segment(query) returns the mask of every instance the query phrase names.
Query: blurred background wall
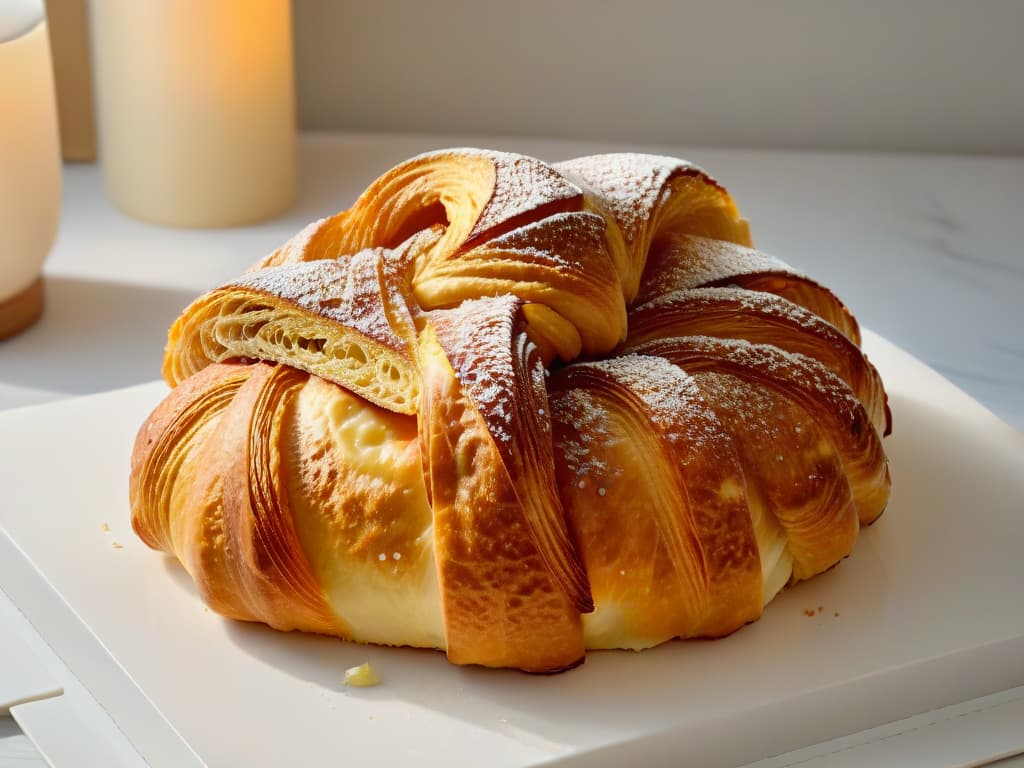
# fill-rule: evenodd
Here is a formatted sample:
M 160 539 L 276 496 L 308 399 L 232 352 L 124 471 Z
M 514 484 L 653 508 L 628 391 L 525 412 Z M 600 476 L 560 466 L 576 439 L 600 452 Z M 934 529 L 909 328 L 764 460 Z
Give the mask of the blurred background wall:
M 533 135 L 696 145 L 1024 153 L 1024 0 L 634 0 L 511 0 L 502 3 L 462 0 L 294 0 L 298 106 L 301 128 Z

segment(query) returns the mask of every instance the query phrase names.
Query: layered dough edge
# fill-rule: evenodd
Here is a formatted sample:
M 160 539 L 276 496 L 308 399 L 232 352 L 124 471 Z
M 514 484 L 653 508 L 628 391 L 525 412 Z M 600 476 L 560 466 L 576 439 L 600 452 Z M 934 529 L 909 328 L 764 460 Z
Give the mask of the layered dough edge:
M 164 368 L 173 391 L 142 426 L 133 452 L 130 488 L 133 527 L 147 544 L 179 558 L 210 607 L 228 617 L 380 644 L 442 649 L 452 662 L 553 672 L 579 664 L 588 648 L 648 648 L 674 638 L 721 637 L 756 619 L 782 588 L 833 567 L 853 549 L 859 530 L 882 514 L 891 482 L 881 440 L 892 424 L 881 378 L 859 348 L 859 327 L 834 293 L 773 258 L 752 249 L 748 227 L 722 186 L 685 161 L 640 155 L 600 156 L 549 166 L 530 158 L 473 150 L 453 150 L 416 157 L 379 178 L 352 209 L 312 225 L 244 276 L 198 299 L 172 326 Z

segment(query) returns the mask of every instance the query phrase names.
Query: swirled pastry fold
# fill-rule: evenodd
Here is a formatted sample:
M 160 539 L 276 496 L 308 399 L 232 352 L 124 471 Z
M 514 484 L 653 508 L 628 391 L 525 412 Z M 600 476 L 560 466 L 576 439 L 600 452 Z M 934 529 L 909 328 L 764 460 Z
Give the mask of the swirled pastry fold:
M 610 250 L 621 280 L 625 297 L 630 302 L 636 297 L 641 277 L 645 270 L 648 254 L 666 238 L 679 234 L 703 236 L 746 245 L 751 245 L 749 228 L 728 192 L 705 172 L 693 164 L 671 157 L 631 153 L 587 156 L 557 163 L 553 167 L 587 191 L 587 208 L 600 212 L 609 224 L 607 235 Z
M 860 332 L 855 318 L 832 291 L 794 269 L 778 258 L 728 241 L 676 233 L 662 239 L 656 248 L 652 249 L 637 298 L 637 303 L 643 303 L 678 290 L 700 287 L 733 286 L 780 296 L 810 311 L 833 325 L 856 344 L 860 345 Z
M 831 290 L 752 245 L 749 227 L 727 190 L 699 167 L 675 158 L 633 154 L 593 156 L 557 163 L 491 150 L 455 149 L 420 154 L 382 174 L 347 210 L 313 223 L 238 278 L 194 301 L 171 327 L 163 371 L 173 390 L 139 430 L 129 480 L 133 527 L 146 544 L 177 556 L 212 609 L 228 617 L 373 643 L 442 649 L 451 662 L 552 673 L 580 664 L 588 649 L 647 648 L 674 638 L 721 637 L 756 619 L 780 590 L 837 565 L 886 506 L 892 481 L 881 441 L 893 427 L 883 382 L 861 350 L 858 321 Z
M 651 339 L 698 335 L 745 340 L 754 343 L 767 343 L 787 352 L 810 355 L 845 381 L 868 410 L 872 423 L 880 434 L 888 434 L 891 420 L 882 383 L 877 372 L 857 346 L 831 324 L 787 299 L 759 291 L 730 287 L 684 289 L 668 293 L 634 308 L 629 315 L 629 335 L 626 350 Z
M 559 485 L 583 553 L 594 593 L 595 613 L 584 618 L 589 647 L 648 647 L 674 637 L 721 636 L 761 614 L 762 585 L 758 552 L 746 504 L 743 472 L 731 442 L 689 375 L 662 358 L 629 355 L 602 362 L 574 364 L 560 371 L 551 384 Z
M 774 346 L 706 337 L 692 336 L 645 342 L 632 349 L 635 353 L 663 357 L 691 373 L 707 371 L 726 374 L 753 383 L 790 400 L 821 425 L 839 456 L 862 524 L 870 524 L 881 514 L 887 501 L 891 484 L 887 462 L 879 435 L 873 427 L 864 405 L 857 399 L 843 381 L 817 361 L 805 355 L 787 353 Z

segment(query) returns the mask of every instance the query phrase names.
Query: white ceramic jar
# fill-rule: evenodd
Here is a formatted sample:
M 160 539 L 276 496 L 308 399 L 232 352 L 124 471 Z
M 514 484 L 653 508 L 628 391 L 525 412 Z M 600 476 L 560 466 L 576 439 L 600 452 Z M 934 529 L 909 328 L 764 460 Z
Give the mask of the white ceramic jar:
M 4 0 L 0 5 L 0 175 L 0 339 L 13 335 L 38 319 L 43 307 L 42 266 L 55 238 L 59 218 L 61 191 L 61 160 L 53 76 L 43 3 L 32 0 Z
M 90 0 L 90 15 L 100 157 L 108 194 L 117 207 L 134 216 L 167 225 L 194 227 L 240 225 L 275 215 L 289 206 L 295 195 L 295 116 L 290 1 L 282 0 Z

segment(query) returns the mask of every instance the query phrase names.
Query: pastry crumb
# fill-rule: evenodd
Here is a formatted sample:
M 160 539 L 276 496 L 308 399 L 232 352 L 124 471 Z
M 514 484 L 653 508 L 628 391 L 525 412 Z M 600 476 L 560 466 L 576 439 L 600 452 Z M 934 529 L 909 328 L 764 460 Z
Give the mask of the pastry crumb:
M 810 618 L 814 617 L 816 614 L 815 610 L 813 608 L 809 608 L 804 610 L 805 617 L 806 616 Z
M 345 673 L 344 680 L 344 685 L 355 687 L 368 687 L 377 685 L 381 682 L 380 678 L 369 662 L 365 662 L 358 666 L 347 669 Z
M 112 530 L 107 522 L 103 522 L 100 527 L 102 532 L 107 533 L 108 533 Z
M 835 611 L 833 615 L 833 618 L 838 618 L 840 615 L 839 611 Z
M 123 545 L 120 542 L 116 541 L 112 541 L 111 544 L 112 548 L 117 549 L 123 549 Z

